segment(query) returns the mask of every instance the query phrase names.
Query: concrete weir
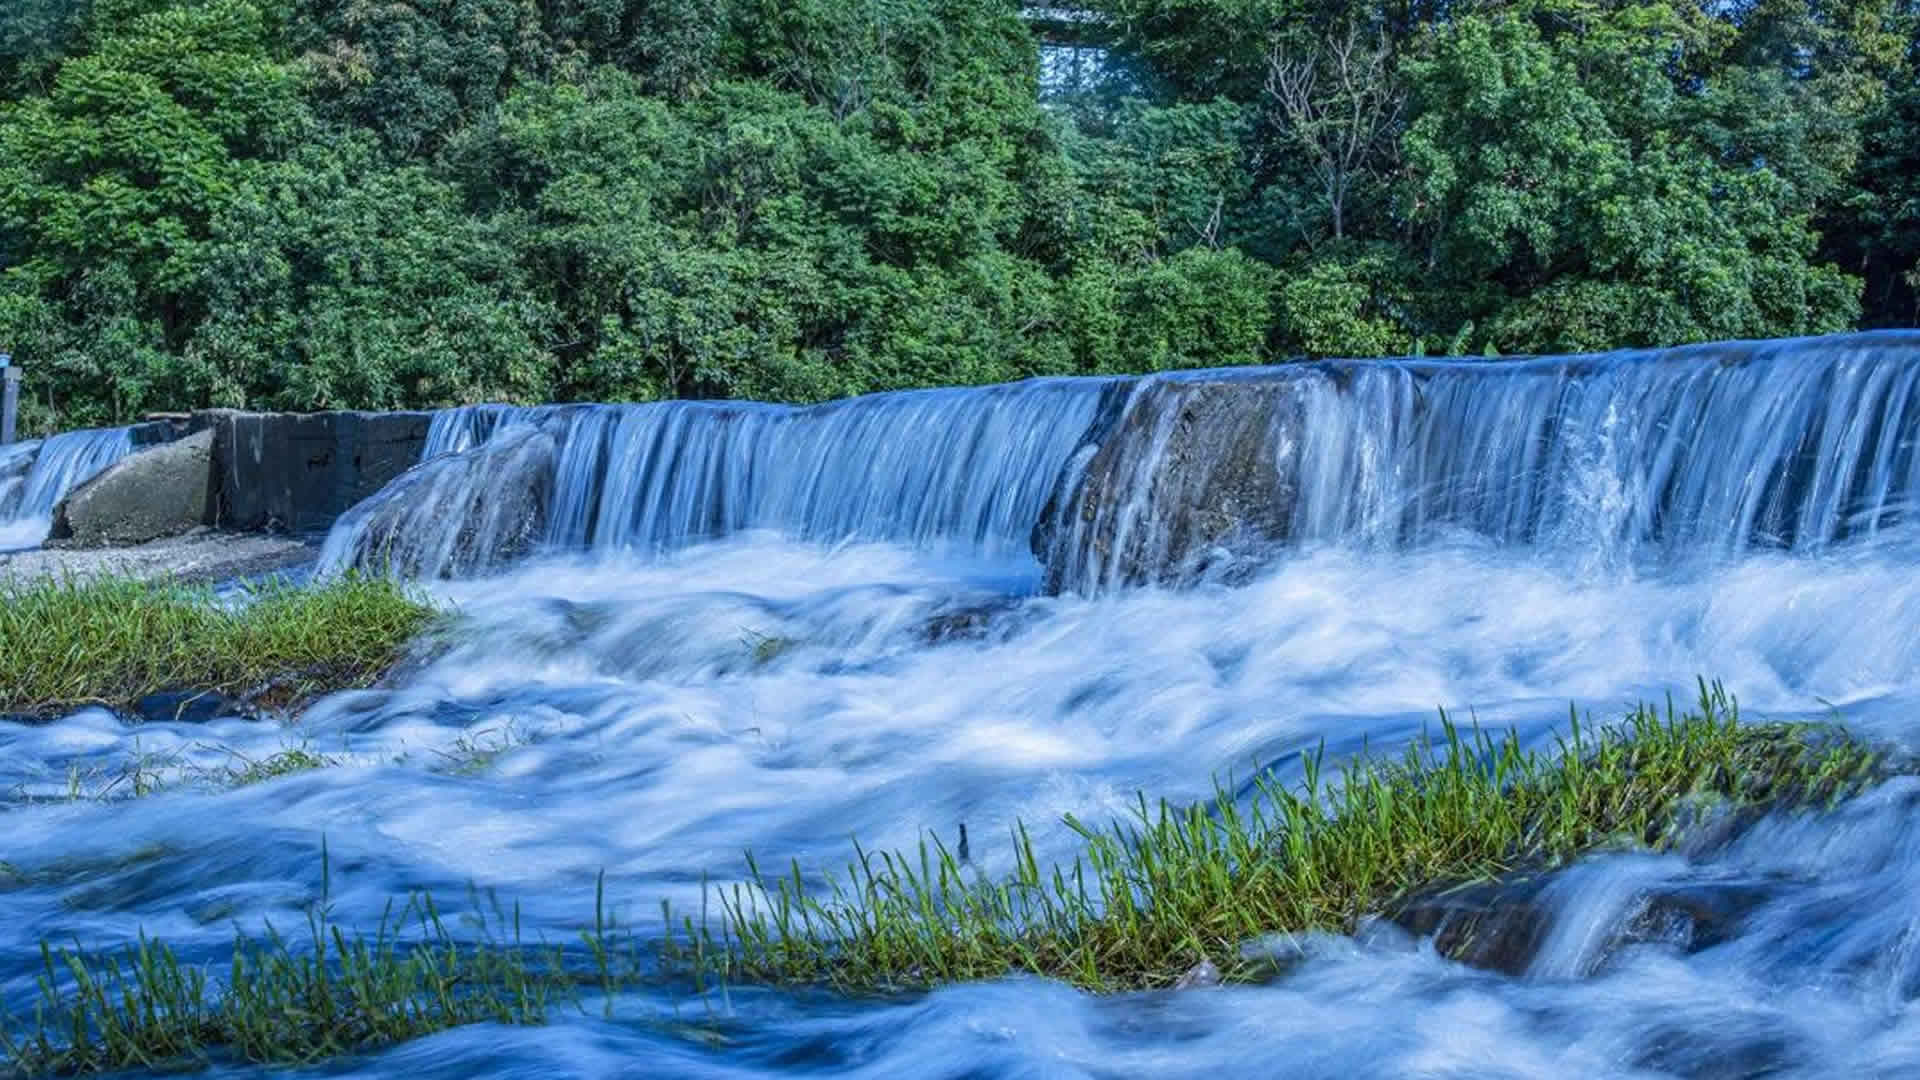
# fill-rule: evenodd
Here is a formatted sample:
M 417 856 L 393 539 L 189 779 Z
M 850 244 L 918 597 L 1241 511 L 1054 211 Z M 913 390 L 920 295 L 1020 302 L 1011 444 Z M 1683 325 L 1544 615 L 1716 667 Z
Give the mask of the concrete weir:
M 184 514 L 154 536 L 201 527 L 326 539 L 320 570 L 385 568 L 406 576 L 469 576 L 541 550 L 657 554 L 755 530 L 826 543 L 860 540 L 953 550 L 1041 570 L 1045 592 L 1097 593 L 1135 586 L 1238 580 L 1298 547 L 1402 550 L 1474 542 L 1571 553 L 1615 566 L 1665 564 L 1763 550 L 1814 553 L 1911 524 L 1920 482 L 1920 334 L 1876 333 L 1496 361 L 1379 359 L 884 393 L 809 406 L 693 401 L 615 405 L 473 406 L 435 412 L 195 413 L 172 421 L 171 437 L 211 432 L 145 463 L 134 453 L 68 497 L 65 507 L 133 520 L 162 478 L 203 467 L 207 492 L 182 483 Z M 124 501 L 93 497 L 123 472 L 144 469 L 153 480 L 120 477 Z M 532 431 L 542 452 L 492 457 Z M 441 462 L 393 484 L 427 456 Z
M 335 519 L 420 461 L 434 414 L 427 412 L 371 412 L 265 413 L 219 410 L 193 414 L 189 428 L 209 427 L 215 432 L 211 449 L 214 474 L 212 519 L 208 524 L 239 531 L 279 531 L 301 534 L 323 533 Z

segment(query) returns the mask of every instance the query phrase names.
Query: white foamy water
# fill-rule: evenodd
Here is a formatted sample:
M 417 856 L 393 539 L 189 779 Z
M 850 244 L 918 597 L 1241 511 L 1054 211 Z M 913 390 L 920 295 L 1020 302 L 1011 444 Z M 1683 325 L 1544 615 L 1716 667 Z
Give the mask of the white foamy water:
M 967 823 L 982 872 L 1007 872 L 1007 829 L 1025 821 L 1044 860 L 1077 852 L 1063 815 L 1101 822 L 1126 813 L 1137 793 L 1190 802 L 1264 767 L 1288 776 L 1302 750 L 1392 752 L 1446 710 L 1551 748 L 1573 707 L 1612 720 L 1638 700 L 1692 699 L 1696 677 L 1723 679 L 1751 717 L 1840 718 L 1861 734 L 1920 750 L 1920 536 L 1905 510 L 1920 473 L 1916 357 L 1906 339 L 1878 337 L 1511 365 L 1359 365 L 1298 375 L 1309 440 L 1289 442 L 1300 509 L 1272 560 L 1238 587 L 1094 588 L 1048 597 L 1025 543 L 1029 523 L 1116 403 L 1107 385 L 1060 383 L 870 399 L 813 410 L 699 406 L 455 411 L 436 424 L 436 450 L 457 451 L 521 420 L 560 434 L 547 553 L 497 576 L 429 586 L 461 618 L 451 648 L 375 691 L 333 696 L 285 727 L 237 721 L 129 726 L 97 710 L 39 727 L 0 722 L 0 992 L 16 1009 L 31 998 L 42 938 L 107 945 L 148 933 L 219 969 L 235 927 L 298 926 L 320 890 L 323 837 L 338 920 L 371 928 L 388 902 L 425 887 L 458 913 L 469 883 L 520 903 L 528 937 L 571 941 L 591 921 L 597 873 L 622 922 L 657 939 L 659 902 L 696 907 L 702 885 L 739 882 L 748 848 L 769 868 L 840 869 L 853 848 L 904 848 Z M 1291 943 L 1305 958 L 1269 986 L 1101 997 L 1027 977 L 883 999 L 752 989 L 645 988 L 537 1030 L 476 1026 L 325 1066 L 327 1076 L 1190 1077 L 1898 1076 L 1920 1071 L 1920 783 L 1903 778 L 1827 814 L 1765 820 L 1728 846 L 1584 859 L 1540 893 L 1551 923 L 1519 975 L 1468 969 L 1393 928 Z M 298 745 L 339 765 L 230 791 L 202 778 Z M 1655 897 L 1728 904 L 1707 938 L 1661 923 Z
M 1332 754 L 1395 746 L 1445 707 L 1544 741 L 1563 726 L 1569 700 L 1604 716 L 1715 674 L 1765 716 L 1822 715 L 1831 702 L 1859 729 L 1913 747 L 1920 561 L 1896 539 L 1817 557 L 1757 554 L 1685 576 L 1585 575 L 1540 554 L 1458 547 L 1394 554 L 1302 550 L 1241 589 L 1137 590 L 1096 598 L 1022 596 L 1031 566 L 943 561 L 893 545 L 816 546 L 752 534 L 657 561 L 546 561 L 501 578 L 438 587 L 468 622 L 462 644 L 391 690 L 338 696 L 311 709 L 292 730 L 237 721 L 128 727 L 97 711 L 41 727 L 0 725 L 5 860 L 18 876 L 0 890 L 0 966 L 8 1000 L 26 1000 L 42 936 L 107 943 L 146 932 L 214 960 L 239 925 L 290 924 L 318 893 L 321 837 L 331 853 L 336 914 L 371 925 L 388 899 L 428 886 L 457 909 L 469 881 L 521 902 L 530 931 L 566 939 L 591 916 L 594 875 L 604 869 L 619 912 L 647 932 L 661 899 L 697 904 L 700 878 L 738 880 L 749 847 L 768 865 L 839 866 L 854 834 L 869 846 L 905 846 L 966 820 L 983 870 L 1006 870 L 1005 828 L 1028 821 L 1045 856 L 1076 850 L 1060 817 L 1113 818 L 1139 790 L 1180 800 L 1207 797 L 1213 776 L 1244 774 L 1325 740 Z M 1570 919 L 1523 978 L 1464 969 L 1398 933 L 1308 942 L 1309 961 L 1275 985 L 1173 995 L 1088 996 L 1038 979 L 1009 979 L 888 1002 L 736 989 L 723 999 L 652 990 L 540 1030 L 471 1028 L 369 1056 L 348 1070 L 362 1075 L 769 1076 L 818 1071 L 879 1076 L 1562 1076 L 1884 1075 L 1920 1065 L 1920 1027 L 1913 1023 L 1920 858 L 1912 783 L 1900 781 L 1828 818 L 1767 824 L 1731 850 L 1703 856 L 1614 856 L 1585 863 L 1554 904 Z M 1728 942 L 1692 954 L 1676 946 L 1603 947 L 1650 888 L 1727 880 L 1769 882 L 1769 897 Z M 345 765 L 229 792 L 195 787 L 192 775 L 296 745 L 345 759 Z M 176 792 L 107 803 L 62 801 L 69 784 L 111 786 L 114 764 L 141 754 Z M 978 635 L 927 644 L 929 622 L 980 610 Z M 450 768 L 468 742 L 511 746 L 476 773 Z

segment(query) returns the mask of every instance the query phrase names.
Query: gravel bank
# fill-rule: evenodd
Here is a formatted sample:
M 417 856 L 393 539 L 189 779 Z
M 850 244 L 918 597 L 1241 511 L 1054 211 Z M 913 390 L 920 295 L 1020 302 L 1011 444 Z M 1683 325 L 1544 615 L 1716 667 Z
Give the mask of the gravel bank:
M 129 547 L 80 550 L 55 546 L 0 555 L 0 579 L 26 579 L 39 577 L 116 575 L 142 579 L 171 578 L 183 581 L 216 581 L 294 567 L 311 562 L 317 555 L 317 548 L 300 540 L 279 536 L 200 530 L 188 534 Z

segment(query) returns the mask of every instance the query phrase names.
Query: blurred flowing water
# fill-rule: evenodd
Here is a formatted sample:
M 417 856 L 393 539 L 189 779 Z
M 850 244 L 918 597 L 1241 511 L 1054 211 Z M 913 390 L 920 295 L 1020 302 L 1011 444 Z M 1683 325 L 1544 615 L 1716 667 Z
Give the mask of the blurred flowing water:
M 0 446 L 0 552 L 37 547 L 47 538 L 57 506 L 68 493 L 134 451 L 134 440 L 129 427 L 75 430 L 38 440 Z
M 427 585 L 466 620 L 456 645 L 380 690 L 329 697 L 286 728 L 238 721 L 130 726 L 95 710 L 36 727 L 0 723 L 0 993 L 16 1011 L 30 1003 L 42 939 L 111 945 L 144 932 L 220 969 L 235 925 L 297 927 L 320 892 L 323 836 L 336 918 L 371 929 L 387 902 L 421 888 L 462 912 L 469 883 L 519 902 L 527 934 L 571 941 L 591 922 L 598 871 L 621 921 L 657 938 L 659 902 L 697 911 L 703 884 L 739 881 L 747 848 L 767 867 L 842 868 L 853 849 L 905 847 L 968 823 L 975 862 L 990 876 L 1009 870 L 1008 827 L 1027 822 L 1043 858 L 1077 851 L 1063 814 L 1101 822 L 1125 814 L 1136 792 L 1183 802 L 1324 743 L 1329 756 L 1392 751 L 1446 708 L 1551 748 L 1572 703 L 1601 719 L 1718 677 L 1764 718 L 1841 718 L 1861 734 L 1920 749 L 1920 532 L 1905 511 L 1916 483 L 1920 347 L 1903 337 L 1876 336 L 1483 365 L 1372 363 L 1295 370 L 1303 416 L 1291 532 L 1256 574 L 1179 589 L 1086 587 L 1046 596 L 1025 536 L 1060 482 L 1151 381 L 1055 382 L 889 396 L 806 410 L 708 405 L 463 410 L 442 415 L 435 450 L 453 452 L 521 423 L 563 432 L 548 550 L 493 576 Z M 1439 959 L 1430 943 L 1390 929 L 1299 941 L 1305 960 L 1266 986 L 1098 997 L 1028 977 L 877 999 L 737 987 L 635 990 L 539 1029 L 473 1026 L 310 1071 L 331 1076 L 1417 1077 L 1894 1076 L 1920 1070 L 1920 783 L 1898 779 L 1828 814 L 1773 818 L 1719 847 L 1586 859 L 1541 895 L 1553 924 L 1522 972 L 1499 975 Z M 1687 891 L 1748 898 L 1712 941 L 1645 930 L 1653 897 Z M 343 764 L 230 791 L 194 786 L 191 775 L 297 745 Z M 114 776 L 138 755 L 178 788 L 127 800 Z

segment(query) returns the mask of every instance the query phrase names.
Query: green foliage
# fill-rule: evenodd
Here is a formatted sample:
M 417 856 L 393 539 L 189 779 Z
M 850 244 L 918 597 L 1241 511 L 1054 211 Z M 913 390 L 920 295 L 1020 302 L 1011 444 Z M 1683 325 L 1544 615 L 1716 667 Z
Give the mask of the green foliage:
M 1478 319 L 1493 329 L 1487 342 L 1507 351 L 1566 351 L 1710 339 L 1827 332 L 1847 328 L 1858 315 L 1857 284 L 1810 259 L 1818 246 L 1801 193 L 1766 153 L 1709 155 L 1687 147 L 1684 102 L 1664 95 L 1665 112 L 1642 111 L 1638 132 L 1618 132 L 1572 61 L 1560 56 L 1527 21 L 1470 18 L 1444 31 L 1430 57 L 1408 66 L 1418 114 L 1405 139 L 1410 178 L 1407 194 L 1428 271 L 1471 306 L 1436 315 Z
M 1394 316 L 1394 297 L 1403 291 L 1407 275 L 1390 249 L 1369 251 L 1356 250 L 1309 259 L 1296 273 L 1284 275 L 1277 294 L 1276 331 L 1284 354 L 1315 356 L 1367 356 L 1401 352 L 1409 335 Z
M 203 402 L 205 395 L 183 353 L 206 310 L 202 263 L 214 218 L 245 199 L 248 185 L 269 157 L 289 147 L 303 129 L 303 111 L 292 74 L 271 57 L 272 32 L 264 12 L 249 0 L 200 0 L 192 4 L 146 5 L 118 0 L 95 6 L 96 49 L 61 65 L 48 93 L 0 105 L 0 232 L 6 248 L 24 253 L 0 274 L 0 338 L 11 340 L 22 355 L 49 358 L 55 395 L 105 398 L 77 416 L 122 415 L 146 407 Z
M 328 119 L 370 130 L 401 156 L 430 152 L 454 130 L 490 114 L 497 100 L 528 61 L 529 7 L 518 0 L 392 0 L 294 0 L 297 13 L 287 35 L 317 110 Z
M 1143 55 L 1157 76 L 1187 100 L 1210 100 L 1221 96 L 1245 101 L 1255 95 L 1263 79 L 1266 53 L 1276 33 L 1289 26 L 1311 24 L 1323 12 L 1295 0 L 1108 0 L 1090 5 L 1110 14 L 1118 25 L 1118 37 L 1124 49 Z
M 0 98 L 41 85 L 50 68 L 57 66 L 60 57 L 73 47 L 86 25 L 91 5 L 87 0 L 12 0 L 0 13 Z
M 543 309 L 528 293 L 504 220 L 468 216 L 456 188 L 420 167 L 387 164 L 364 135 L 348 134 L 312 142 L 251 176 L 244 195 L 214 219 L 205 251 L 202 284 L 212 309 L 184 354 L 207 385 L 212 403 L 297 409 L 402 407 L 415 402 L 542 398 L 551 390 L 545 353 L 535 335 Z
M 1888 99 L 1867 121 L 1864 151 L 1858 176 L 1859 189 L 1835 213 L 1835 227 L 1830 234 L 1837 256 L 1865 279 L 1865 300 L 1871 324 L 1899 326 L 1920 325 L 1920 84 L 1916 84 Z
M 1917 318 L 1915 11 L 1875 0 L 1697 5 L 1580 0 L 1454 5 L 1283 0 L 1102 0 L 1108 23 L 1079 26 L 1129 74 L 1103 91 L 1041 104 L 1036 39 L 1010 0 L 20 0 L 0 12 L 0 339 L 31 366 L 28 419 L 37 426 L 111 422 L 161 407 L 428 407 L 484 399 L 747 397 L 807 400 L 891 387 L 1413 350 L 1543 352 L 1910 324 Z
M 1274 276 L 1270 269 L 1232 250 L 1189 248 L 1121 279 L 1117 293 L 1117 306 L 1123 331 L 1115 346 L 1118 370 L 1129 371 L 1257 363 L 1262 357 Z
M 182 690 L 219 693 L 266 707 L 337 689 L 364 686 L 384 673 L 431 623 L 435 613 L 397 585 L 381 580 L 347 579 L 313 587 L 267 584 L 238 606 L 220 603 L 208 588 L 107 578 L 75 581 L 0 581 L 0 654 L 7 657 L 9 679 L 0 690 L 0 712 L 36 715 L 93 703 L 123 708 L 151 693 Z

